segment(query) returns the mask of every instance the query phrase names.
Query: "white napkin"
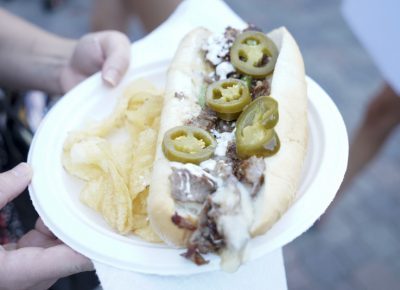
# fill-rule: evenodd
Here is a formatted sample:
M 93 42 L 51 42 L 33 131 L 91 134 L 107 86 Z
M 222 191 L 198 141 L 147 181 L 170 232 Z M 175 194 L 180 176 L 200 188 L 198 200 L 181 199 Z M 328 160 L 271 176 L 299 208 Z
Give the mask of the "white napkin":
M 219 271 L 205 273 L 188 276 L 162 276 L 142 274 L 119 269 L 94 261 L 96 271 L 104 290 L 151 290 L 177 290 L 181 289 L 190 290 L 203 289 L 212 290 L 228 289 L 232 290 L 239 289 L 264 289 L 283 290 L 287 289 L 282 253 L 280 249 L 265 257 L 244 265 L 235 274 L 230 274 Z M 132 67 L 168 60 L 172 58 L 180 41 L 185 34 L 197 26 L 203 26 L 215 32 L 223 32 L 227 25 L 237 28 L 242 28 L 246 25 L 222 0 L 185 0 L 165 22 L 149 35 L 132 45 L 131 53 Z
M 162 276 L 141 274 L 117 269 L 100 263 L 94 262 L 98 277 L 104 290 L 222 290 L 226 289 L 233 290 L 287 290 L 282 253 L 281 248 L 264 257 L 243 265 L 234 273 L 225 273 L 220 271 L 210 272 L 187 276 Z

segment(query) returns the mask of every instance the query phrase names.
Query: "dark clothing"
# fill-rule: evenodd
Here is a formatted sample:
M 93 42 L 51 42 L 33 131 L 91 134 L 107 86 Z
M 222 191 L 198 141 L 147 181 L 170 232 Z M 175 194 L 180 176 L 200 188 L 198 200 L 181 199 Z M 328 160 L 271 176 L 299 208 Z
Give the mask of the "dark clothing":
M 0 245 L 3 245 L 9 243 L 17 242 L 20 237 L 22 236 L 24 232 L 16 211 L 14 206 L 11 202 L 3 208 L 0 212 Z

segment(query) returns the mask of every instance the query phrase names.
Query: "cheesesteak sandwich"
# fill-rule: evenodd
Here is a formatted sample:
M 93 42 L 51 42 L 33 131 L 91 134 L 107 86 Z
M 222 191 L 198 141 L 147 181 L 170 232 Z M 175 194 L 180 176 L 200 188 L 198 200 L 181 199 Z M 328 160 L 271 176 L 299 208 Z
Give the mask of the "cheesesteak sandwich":
M 295 40 L 285 28 L 280 28 L 266 34 L 251 26 L 242 31 L 228 27 L 222 35 L 216 35 L 203 28 L 192 30 L 182 41 L 173 60 L 168 73 L 159 133 L 148 202 L 148 212 L 151 225 L 162 240 L 169 244 L 186 247 L 185 257 L 200 265 L 208 262 L 202 255 L 212 252 L 221 255 L 221 268 L 227 271 L 235 271 L 246 258 L 246 247 L 252 237 L 265 233 L 281 216 L 293 202 L 300 178 L 307 145 L 307 102 L 304 66 L 301 54 Z

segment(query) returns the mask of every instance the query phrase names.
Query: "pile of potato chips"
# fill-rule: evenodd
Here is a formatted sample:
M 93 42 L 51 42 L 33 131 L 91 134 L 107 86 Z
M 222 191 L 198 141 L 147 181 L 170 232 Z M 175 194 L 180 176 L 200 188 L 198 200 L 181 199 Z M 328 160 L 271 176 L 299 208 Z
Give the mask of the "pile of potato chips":
M 104 120 L 83 130 L 70 132 L 64 144 L 62 160 L 65 169 L 71 174 L 85 181 L 86 185 L 80 194 L 82 202 L 100 213 L 108 223 L 112 227 L 122 234 L 133 233 L 148 241 L 159 242 L 160 240 L 150 227 L 147 215 L 147 199 L 152 167 L 154 160 L 159 123 L 163 100 L 162 93 L 149 82 L 144 80 L 137 80 L 130 84 L 118 102 L 114 112 Z

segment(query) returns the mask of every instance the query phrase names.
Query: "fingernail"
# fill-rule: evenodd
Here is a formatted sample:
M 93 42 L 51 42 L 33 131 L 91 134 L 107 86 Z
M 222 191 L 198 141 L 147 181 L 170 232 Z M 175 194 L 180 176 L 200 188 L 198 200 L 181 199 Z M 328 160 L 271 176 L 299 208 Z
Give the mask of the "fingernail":
M 21 163 L 15 167 L 11 170 L 12 174 L 17 177 L 29 177 L 32 175 L 32 171 L 30 166 L 26 163 Z
M 104 80 L 112 86 L 114 86 L 118 83 L 117 82 L 119 75 L 118 71 L 115 69 L 110 69 L 106 71 L 104 75 Z

